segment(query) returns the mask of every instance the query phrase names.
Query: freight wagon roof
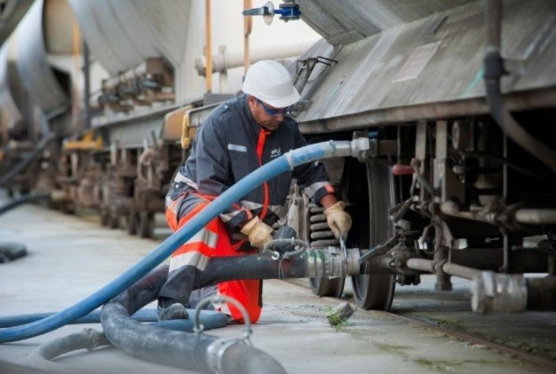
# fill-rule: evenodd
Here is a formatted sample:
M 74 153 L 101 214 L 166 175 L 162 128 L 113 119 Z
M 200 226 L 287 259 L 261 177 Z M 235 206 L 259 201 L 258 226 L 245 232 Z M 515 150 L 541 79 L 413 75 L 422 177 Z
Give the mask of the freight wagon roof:
M 487 113 L 482 75 L 485 40 L 485 15 L 484 2 L 474 2 L 467 5 L 382 31 L 349 45 L 332 47 L 323 42 L 308 52 L 307 56 L 323 56 L 335 59 L 339 62 L 331 67 L 318 64 L 301 97 L 309 102 L 308 108 L 297 117 L 304 133 L 344 130 L 369 125 Z M 548 0 L 520 1 L 504 1 L 502 53 L 505 58 L 515 61 L 512 74 L 503 79 L 503 93 L 520 96 L 519 100 L 509 100 L 513 110 L 556 105 L 556 63 L 556 30 L 553 26 L 556 20 L 556 2 Z M 530 100 L 533 94 L 537 95 L 534 101 Z

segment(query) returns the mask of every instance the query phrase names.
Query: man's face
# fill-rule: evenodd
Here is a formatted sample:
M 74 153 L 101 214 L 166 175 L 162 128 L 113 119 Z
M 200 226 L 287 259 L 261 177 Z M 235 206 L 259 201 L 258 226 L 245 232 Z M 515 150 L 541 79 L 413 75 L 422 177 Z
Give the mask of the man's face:
M 249 96 L 248 100 L 251 111 L 254 118 L 256 122 L 264 128 L 268 130 L 273 131 L 277 129 L 283 121 L 288 108 L 276 108 L 269 105 L 259 100 L 252 96 Z

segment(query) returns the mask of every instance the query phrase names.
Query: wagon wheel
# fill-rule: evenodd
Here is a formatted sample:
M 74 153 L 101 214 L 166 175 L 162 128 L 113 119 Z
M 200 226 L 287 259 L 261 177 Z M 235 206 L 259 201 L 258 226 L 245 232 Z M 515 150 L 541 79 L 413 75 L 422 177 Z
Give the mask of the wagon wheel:
M 310 278 L 311 289 L 314 295 L 321 296 L 341 297 L 344 287 L 345 281 L 345 277 L 340 277 L 336 278 Z
M 349 173 L 355 176 L 366 173 L 365 184 L 355 177 L 350 179 L 354 182 L 348 185 L 348 198 L 358 204 L 353 204 L 351 213 L 354 221 L 359 221 L 350 234 L 348 243 L 350 247 L 371 248 L 385 241 L 393 235 L 394 231 L 393 225 L 389 218 L 389 211 L 395 204 L 396 197 L 394 180 L 390 165 L 381 164 L 374 162 L 365 164 L 353 163 Z M 393 300 L 395 285 L 395 275 L 372 274 L 366 275 L 353 276 L 352 281 L 354 296 L 358 306 L 366 310 L 389 310 Z

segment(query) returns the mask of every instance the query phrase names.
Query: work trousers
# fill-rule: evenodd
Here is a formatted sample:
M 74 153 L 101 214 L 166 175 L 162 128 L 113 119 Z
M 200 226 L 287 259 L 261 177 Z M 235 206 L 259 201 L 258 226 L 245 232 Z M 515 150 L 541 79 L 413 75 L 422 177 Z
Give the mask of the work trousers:
M 258 250 L 238 252 L 233 246 L 224 224 L 219 218 L 215 218 L 201 230 L 174 252 L 171 256 L 168 279 L 160 292 L 159 297 L 171 298 L 189 307 L 194 280 L 205 270 L 208 263 L 212 257 L 239 256 L 256 252 Z M 262 280 L 243 280 L 222 282 L 217 285 L 218 294 L 231 297 L 240 302 L 248 312 L 251 323 L 257 322 L 260 316 L 262 305 Z M 186 214 L 178 220 L 176 209 L 166 209 L 166 217 L 171 230 L 176 231 L 188 222 L 208 205 L 208 201 L 199 196 L 199 202 Z M 218 309 L 231 315 L 232 319 L 240 323 L 244 323 L 243 316 L 233 304 L 227 303 Z

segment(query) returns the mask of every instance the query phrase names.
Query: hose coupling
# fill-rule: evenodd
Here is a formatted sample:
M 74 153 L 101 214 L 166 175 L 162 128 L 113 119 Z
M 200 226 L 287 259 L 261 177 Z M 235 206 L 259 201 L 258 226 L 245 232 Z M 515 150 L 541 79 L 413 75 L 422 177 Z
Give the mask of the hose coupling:
M 335 247 L 329 247 L 325 249 L 309 250 L 302 255 L 306 257 L 306 267 L 307 276 L 313 278 L 330 277 L 328 278 L 343 277 L 350 275 L 356 275 L 360 273 L 360 266 L 358 261 L 360 256 L 360 250 L 355 248 L 343 251 L 339 248 Z
M 511 313 L 522 312 L 526 310 L 528 296 L 526 280 L 522 275 L 501 274 L 497 274 L 491 271 L 483 271 L 473 278 L 471 286 L 472 296 L 472 311 L 483 314 L 502 313 Z
M 200 323 L 199 318 L 201 310 L 207 305 L 213 303 L 215 304 L 227 302 L 232 304 L 241 312 L 245 325 L 242 338 L 229 340 L 223 339 L 218 339 L 209 346 L 207 350 L 207 361 L 208 365 L 214 373 L 223 373 L 222 360 L 227 350 L 231 347 L 237 344 L 244 344 L 252 346 L 250 339 L 252 333 L 251 324 L 248 312 L 242 304 L 237 299 L 222 295 L 218 295 L 205 298 L 196 306 L 193 322 L 194 326 L 193 331 L 200 336 L 204 330 L 204 326 Z
M 363 162 L 370 157 L 371 148 L 370 144 L 371 144 L 369 137 L 356 137 L 351 142 L 351 156 L 358 159 L 359 161 Z

